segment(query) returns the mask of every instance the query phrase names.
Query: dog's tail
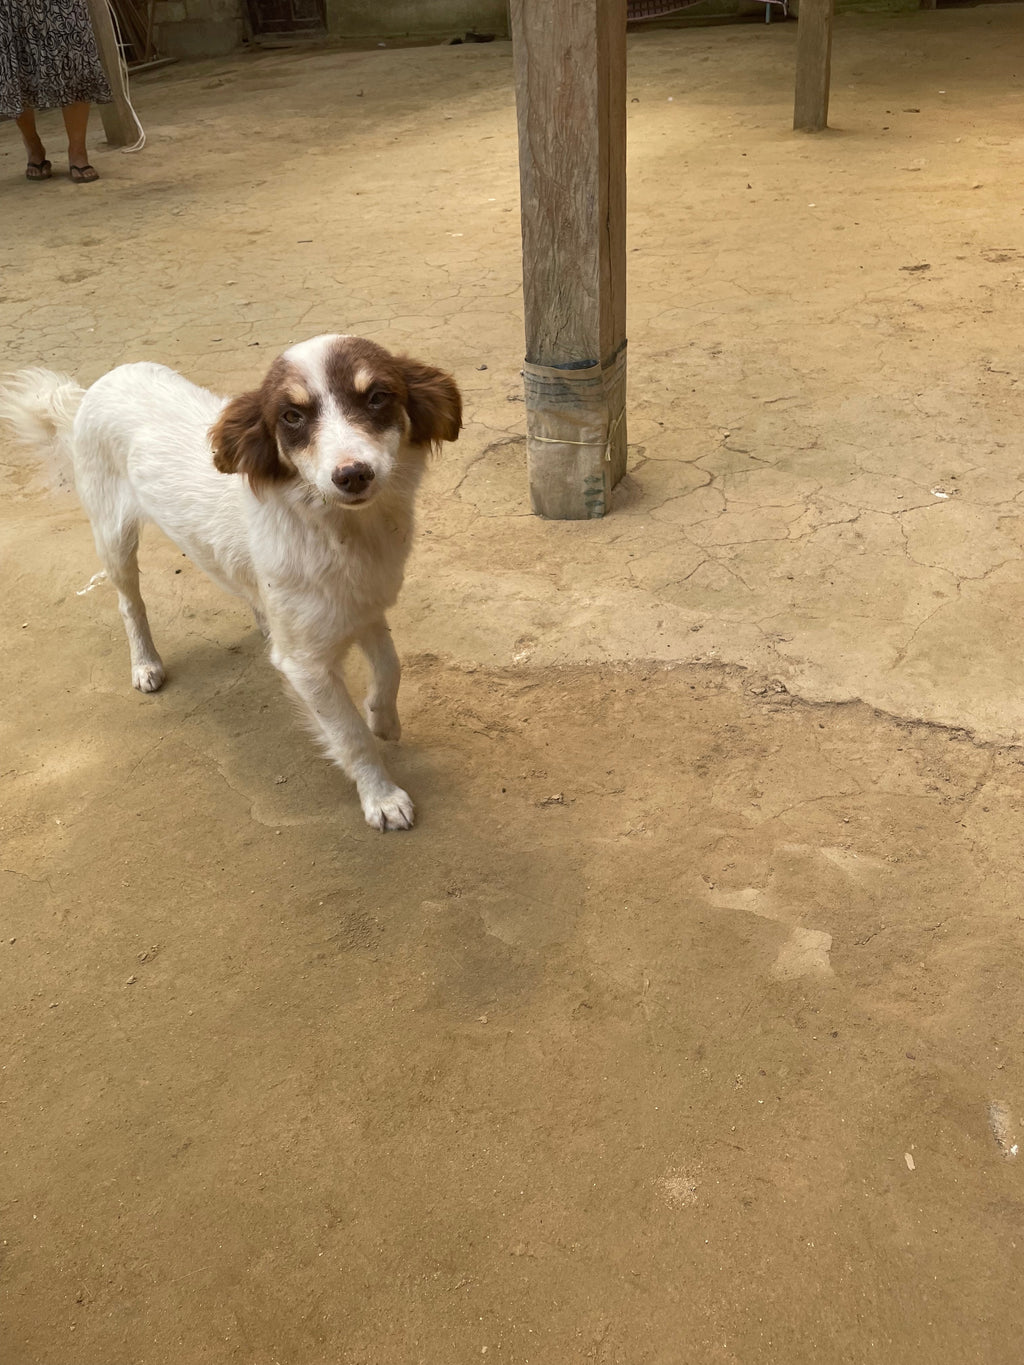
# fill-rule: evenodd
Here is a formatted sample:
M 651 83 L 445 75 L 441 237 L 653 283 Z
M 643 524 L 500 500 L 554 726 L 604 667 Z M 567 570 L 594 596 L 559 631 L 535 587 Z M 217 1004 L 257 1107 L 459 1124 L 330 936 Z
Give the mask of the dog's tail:
M 8 429 L 16 442 L 45 465 L 53 483 L 62 488 L 74 488 L 73 454 L 71 437 L 74 418 L 85 392 L 71 377 L 39 368 L 23 370 L 9 376 L 0 385 L 0 426 Z

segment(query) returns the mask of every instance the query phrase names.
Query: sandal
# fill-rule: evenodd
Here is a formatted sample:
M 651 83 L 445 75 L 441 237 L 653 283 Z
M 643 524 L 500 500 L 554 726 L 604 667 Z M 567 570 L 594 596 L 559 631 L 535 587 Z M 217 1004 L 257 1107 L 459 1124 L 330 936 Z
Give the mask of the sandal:
M 91 183 L 97 181 L 99 177 L 98 173 L 90 163 L 83 166 L 69 165 L 69 176 L 73 183 L 78 184 Z
M 42 162 L 28 162 L 26 166 L 26 179 L 33 181 L 49 180 L 52 176 L 52 166 L 49 160 L 44 159 Z

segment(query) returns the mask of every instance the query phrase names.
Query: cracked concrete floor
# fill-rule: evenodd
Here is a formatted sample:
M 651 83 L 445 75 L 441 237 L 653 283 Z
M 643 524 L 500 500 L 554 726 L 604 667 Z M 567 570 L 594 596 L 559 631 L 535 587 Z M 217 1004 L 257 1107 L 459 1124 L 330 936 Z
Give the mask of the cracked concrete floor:
M 132 695 L 115 604 L 103 588 L 79 596 L 97 565 L 82 515 L 3 451 L 4 665 L 0 1360 L 379 1365 L 488 1358 L 513 1362 L 1016 1362 L 1020 1329 L 1020 946 L 1021 692 L 1013 621 L 1022 597 L 1016 328 L 1024 266 L 1018 189 L 1024 57 L 1015 6 L 838 22 L 831 134 L 808 140 L 788 133 L 795 25 L 647 32 L 630 38 L 630 473 L 604 523 L 547 525 L 525 514 L 516 161 L 508 46 L 271 53 L 172 69 L 136 83 L 151 145 L 136 158 L 96 149 L 100 185 L 24 185 L 12 127 L 0 127 L 3 220 L 0 343 L 7 364 L 45 363 L 91 379 L 123 359 L 158 358 L 225 392 L 251 383 L 272 353 L 304 334 L 350 328 L 453 368 L 467 396 L 467 430 L 431 472 L 396 633 L 409 662 L 397 770 L 417 798 L 421 824 L 408 838 L 371 838 L 348 791 L 298 732 L 245 615 L 155 536 L 145 548 L 144 583 L 171 680 L 156 698 Z

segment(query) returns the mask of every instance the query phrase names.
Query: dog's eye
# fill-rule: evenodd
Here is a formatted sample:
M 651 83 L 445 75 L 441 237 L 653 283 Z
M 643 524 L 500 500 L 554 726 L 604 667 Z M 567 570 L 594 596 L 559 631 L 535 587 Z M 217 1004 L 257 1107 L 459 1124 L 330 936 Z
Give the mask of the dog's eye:
M 387 402 L 392 395 L 386 390 L 382 389 L 374 389 L 369 394 L 367 398 L 367 405 L 370 409 L 377 410 L 381 409 Z
M 304 422 L 305 418 L 304 414 L 296 408 L 287 408 L 282 412 L 280 420 L 286 425 L 290 427 L 298 427 Z

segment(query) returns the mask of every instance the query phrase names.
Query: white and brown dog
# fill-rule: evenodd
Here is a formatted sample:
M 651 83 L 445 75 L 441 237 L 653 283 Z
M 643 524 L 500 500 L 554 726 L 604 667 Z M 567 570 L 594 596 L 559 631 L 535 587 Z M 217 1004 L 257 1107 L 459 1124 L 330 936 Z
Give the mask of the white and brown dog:
M 21 371 L 0 393 L 0 415 L 24 444 L 71 467 L 78 496 L 90 517 L 100 557 L 117 593 L 130 647 L 133 686 L 144 692 L 156 691 L 166 678 L 140 593 L 137 554 L 140 525 L 152 520 L 215 581 L 248 602 L 271 644 L 271 659 L 293 688 L 329 757 L 354 780 L 367 822 L 380 830 L 410 828 L 415 814 L 409 796 L 391 780 L 373 737 L 398 739 L 400 727 L 396 703 L 401 668 L 384 615 L 399 594 L 411 541 L 414 501 L 429 449 L 458 437 L 462 402 L 454 379 L 435 368 L 391 354 L 368 339 L 326 334 L 294 346 L 274 361 L 260 388 L 226 402 L 165 367 L 145 362 L 118 367 L 84 391 L 71 379 L 42 370 Z M 370 662 L 372 678 L 364 723 L 341 678 L 344 655 L 356 643 Z

